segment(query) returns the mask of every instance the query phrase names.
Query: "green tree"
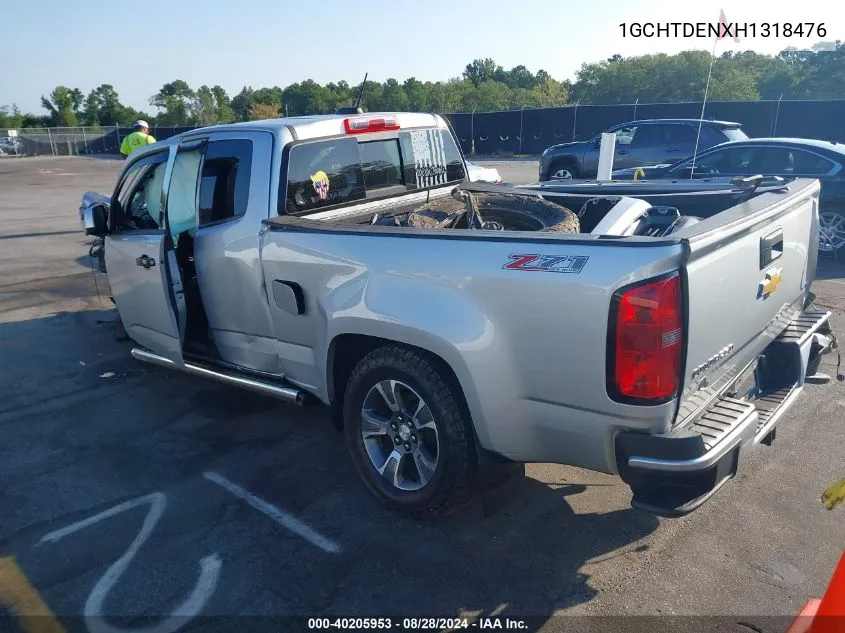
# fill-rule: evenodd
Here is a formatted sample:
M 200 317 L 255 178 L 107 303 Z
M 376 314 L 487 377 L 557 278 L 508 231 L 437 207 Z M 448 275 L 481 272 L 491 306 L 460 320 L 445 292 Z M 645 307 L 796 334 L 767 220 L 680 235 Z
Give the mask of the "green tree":
M 463 106 L 466 110 L 491 111 L 507 110 L 511 99 L 511 90 L 504 83 L 488 80 L 481 83 L 473 90 L 466 93 L 463 100 Z
M 415 78 L 412 77 L 405 80 L 402 86 L 406 101 L 406 107 L 412 111 L 427 112 L 432 110 L 431 99 L 431 88 L 432 84 L 429 82 L 425 83 L 421 82 Z
M 11 107 L 7 106 L 0 106 L 0 128 L 9 129 L 16 129 L 23 126 L 24 117 L 17 105 L 13 103 Z
M 244 86 L 241 91 L 231 100 L 231 107 L 235 119 L 239 121 L 244 121 L 249 120 L 250 110 L 251 107 L 254 102 L 254 90 L 250 87 Z
M 520 89 L 529 90 L 535 86 L 537 82 L 535 75 L 528 70 L 524 65 L 518 65 L 507 71 L 503 71 L 500 66 L 493 75 L 493 79 L 503 83 L 513 90 Z
M 381 109 L 381 102 L 383 94 L 383 84 L 375 81 L 368 80 L 365 85 L 362 99 L 360 107 L 365 111 L 376 111 Z M 352 90 L 356 97 L 361 93 L 361 84 L 357 84 Z
M 474 90 L 474 86 L 470 82 L 455 78 L 442 84 L 442 92 L 438 112 L 454 112 L 465 108 L 464 104 L 468 102 L 469 96 Z M 473 109 L 472 105 L 469 110 Z
M 532 101 L 534 107 L 550 107 L 564 105 L 568 102 L 569 96 L 569 87 L 563 82 L 557 81 L 549 77 L 538 83 L 531 89 Z
M 282 91 L 280 101 L 287 107 L 289 115 L 329 114 L 335 111 L 337 97 L 334 92 L 312 80 L 308 79 L 302 82 L 290 85 Z
M 523 64 L 505 70 L 491 58 L 477 59 L 466 65 L 461 77 L 434 82 L 414 78 L 368 81 L 360 107 L 366 110 L 402 110 L 439 112 L 484 111 L 555 106 L 574 101 L 599 104 L 698 101 L 702 98 L 712 60 L 708 51 L 689 50 L 674 55 L 652 54 L 626 58 L 616 54 L 599 62 L 583 64 L 574 82 L 557 80 L 542 68 L 534 73 Z M 354 103 L 361 88 L 343 81 L 320 84 L 310 79 L 284 86 L 259 87 L 246 86 L 231 100 L 221 86 L 201 86 L 196 92 L 182 79 L 165 84 L 149 101 L 159 112 L 155 118 L 121 104 L 114 86 L 103 83 L 85 96 L 77 89 L 59 86 L 41 100 L 48 116 L 22 115 L 6 108 L 0 109 L 0 124 L 11 125 L 129 125 L 138 117 L 164 125 L 211 124 L 284 114 L 297 115 L 329 113 Z M 709 100 L 788 99 L 826 99 L 845 98 L 845 45 L 838 42 L 821 42 L 808 49 L 787 48 L 774 57 L 750 51 L 726 51 L 713 61 Z
M 837 41 L 835 50 L 817 50 L 808 55 L 803 66 L 803 72 L 795 87 L 795 91 L 799 97 L 813 99 L 837 99 L 845 98 L 845 45 Z
M 118 94 L 111 84 L 102 84 L 90 92 L 85 99 L 81 118 L 85 125 L 113 125 L 121 123 L 125 117 L 125 107 L 120 102 Z
M 76 88 L 72 89 L 61 85 L 55 88 L 48 97 L 41 96 L 41 106 L 49 112 L 50 120 L 51 124 L 55 126 L 72 127 L 78 125 L 78 115 L 84 100 L 84 96 L 80 90 Z
M 44 128 L 52 125 L 52 120 L 50 116 L 41 116 L 29 113 L 22 116 L 23 118 L 21 128 Z
M 195 120 L 194 111 L 197 95 L 184 80 L 176 80 L 164 85 L 150 100 L 150 105 L 159 109 L 158 121 L 160 124 L 173 126 L 193 124 Z
M 204 126 L 230 122 L 234 120 L 234 114 L 227 94 L 221 86 L 217 85 L 211 88 L 204 84 L 196 92 L 191 110 L 193 120 L 199 125 Z
M 711 57 L 706 51 L 685 51 L 675 55 L 655 54 L 626 58 L 616 55 L 609 59 L 595 64 L 583 64 L 574 87 L 575 96 L 583 103 L 631 103 L 638 99 L 642 102 L 663 102 L 696 101 L 703 98 Z M 752 70 L 730 60 L 716 60 L 713 67 L 709 98 L 738 99 L 759 98 L 756 85 L 756 76 Z
M 357 95 L 346 81 L 341 81 L 337 83 L 330 83 L 326 85 L 326 89 L 330 94 L 329 101 L 334 104 L 332 108 L 336 109 L 343 106 L 349 106 L 353 105 Z
M 226 92 L 220 85 L 216 85 L 211 88 L 211 91 L 214 97 L 216 112 L 216 119 L 218 123 L 229 123 L 235 121 L 235 115 L 231 105 L 231 101 Z
M 217 123 L 217 109 L 214 95 L 211 90 L 207 85 L 203 85 L 196 91 L 194 100 L 191 106 L 194 121 L 201 126 L 213 125 Z
M 779 57 L 761 54 L 751 51 L 734 52 L 730 51 L 722 54 L 714 64 L 714 70 L 716 66 L 740 68 L 742 72 L 748 72 L 753 79 L 760 97 L 764 99 L 777 99 L 781 93 L 791 93 L 796 77 L 795 68 L 785 60 Z
M 249 120 L 254 120 L 271 119 L 279 117 L 279 113 L 281 104 L 277 102 L 269 104 L 261 103 L 253 103 L 250 108 L 249 116 Z
M 479 87 L 483 82 L 494 80 L 496 75 L 503 72 L 501 66 L 497 65 L 493 59 L 489 58 L 483 59 L 476 59 L 466 66 L 463 75 L 465 79 L 474 85 L 472 86 Z
M 376 109 L 384 111 L 407 111 L 409 108 L 409 100 L 403 86 L 395 78 L 390 78 L 382 85 L 382 96 L 378 106 Z

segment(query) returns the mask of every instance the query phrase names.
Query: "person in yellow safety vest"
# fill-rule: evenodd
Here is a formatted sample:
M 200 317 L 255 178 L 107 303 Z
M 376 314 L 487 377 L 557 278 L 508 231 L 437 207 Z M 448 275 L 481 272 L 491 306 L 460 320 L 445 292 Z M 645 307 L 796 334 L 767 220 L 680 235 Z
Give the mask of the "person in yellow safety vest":
M 120 148 L 120 152 L 124 159 L 128 158 L 132 153 L 145 146 L 156 142 L 155 138 L 149 134 L 149 127 L 146 121 L 142 120 L 137 120 L 134 124 L 135 131 L 128 135 L 123 141 Z

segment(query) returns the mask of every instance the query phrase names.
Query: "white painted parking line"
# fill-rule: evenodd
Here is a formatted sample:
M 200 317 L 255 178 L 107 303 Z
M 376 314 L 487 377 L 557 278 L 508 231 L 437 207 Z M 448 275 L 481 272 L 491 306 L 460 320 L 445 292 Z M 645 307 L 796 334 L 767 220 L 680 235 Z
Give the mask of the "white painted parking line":
M 211 472 L 206 472 L 202 475 L 210 481 L 217 484 L 244 501 L 253 508 L 263 513 L 282 526 L 327 552 L 332 553 L 337 553 L 341 551 L 340 545 L 316 531 L 299 519 L 251 493 L 217 473 Z
M 200 574 L 191 593 L 182 603 L 175 607 L 173 614 L 156 625 L 143 629 L 124 629 L 108 623 L 103 612 L 103 605 L 108 594 L 127 569 L 140 549 L 150 537 L 167 506 L 167 499 L 164 493 L 156 492 L 117 505 L 95 515 L 43 536 L 37 544 L 54 543 L 68 536 L 109 518 L 143 505 L 150 505 L 141 529 L 129 547 L 120 558 L 111 565 L 95 585 L 86 602 L 84 609 L 87 627 L 90 633 L 173 633 L 184 626 L 204 609 L 216 587 L 222 564 L 218 554 L 212 554 L 200 560 Z

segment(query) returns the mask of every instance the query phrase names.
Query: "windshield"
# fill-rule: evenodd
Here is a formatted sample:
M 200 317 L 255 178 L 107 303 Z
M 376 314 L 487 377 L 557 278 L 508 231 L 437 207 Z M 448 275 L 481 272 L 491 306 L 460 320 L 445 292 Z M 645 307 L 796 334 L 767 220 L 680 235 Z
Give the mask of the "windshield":
M 723 128 L 722 131 L 725 136 L 731 141 L 744 140 L 749 138 L 741 128 Z

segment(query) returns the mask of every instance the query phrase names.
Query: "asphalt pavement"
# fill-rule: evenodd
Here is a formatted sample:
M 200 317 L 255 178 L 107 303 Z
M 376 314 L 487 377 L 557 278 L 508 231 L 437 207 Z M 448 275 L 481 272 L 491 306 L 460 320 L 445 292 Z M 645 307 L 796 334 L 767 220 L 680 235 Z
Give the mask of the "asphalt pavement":
M 718 615 L 729 631 L 779 631 L 810 597 L 819 597 L 845 545 L 845 513 L 821 506 L 822 490 L 845 475 L 845 384 L 809 385 L 781 424 L 775 445 L 755 451 L 738 476 L 699 510 L 682 519 L 659 519 L 629 507 L 630 491 L 616 477 L 557 465 L 534 464 L 501 495 L 493 515 L 485 518 L 480 502 L 442 520 L 422 523 L 395 517 L 373 500 L 357 479 L 340 437 L 321 408 L 301 408 L 131 360 L 130 343 L 114 340 L 116 312 L 95 286 L 76 209 L 84 190 L 110 191 L 120 166 L 119 161 L 89 158 L 0 159 L 0 603 L 13 613 L 24 605 L 50 610 L 64 630 L 182 630 L 213 622 L 208 616 L 252 616 L 251 622 L 269 627 L 279 616 L 501 616 L 526 619 L 548 631 L 571 630 L 575 616 L 699 616 L 699 620 L 677 620 L 684 629 Z M 815 287 L 819 305 L 833 311 L 834 330 L 845 334 L 845 265 L 824 260 Z M 509 182 L 536 181 L 536 161 L 476 161 L 496 167 Z M 835 355 L 828 355 L 822 369 L 832 373 Z

